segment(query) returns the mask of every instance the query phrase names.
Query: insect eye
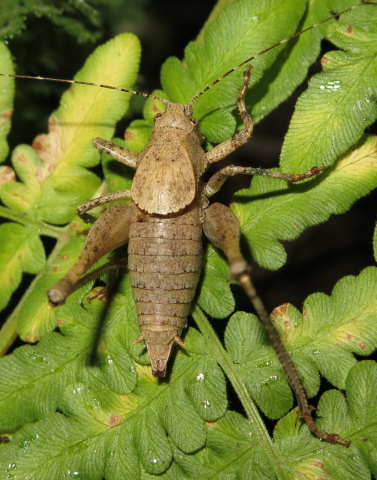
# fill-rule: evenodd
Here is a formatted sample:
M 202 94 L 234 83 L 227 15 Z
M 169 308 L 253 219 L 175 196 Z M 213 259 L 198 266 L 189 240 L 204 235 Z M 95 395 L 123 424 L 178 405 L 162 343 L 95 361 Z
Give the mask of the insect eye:
M 154 122 L 155 121 L 162 116 L 162 113 L 157 113 L 154 118 Z
M 191 122 L 193 126 L 197 126 L 199 124 L 198 120 L 197 120 L 193 118 L 192 117 Z

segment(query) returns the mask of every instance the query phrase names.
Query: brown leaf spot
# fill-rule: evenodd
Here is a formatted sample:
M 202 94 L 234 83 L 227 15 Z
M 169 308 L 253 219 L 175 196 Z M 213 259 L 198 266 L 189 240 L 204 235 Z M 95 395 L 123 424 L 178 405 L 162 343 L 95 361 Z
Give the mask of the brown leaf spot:
M 3 117 L 8 118 L 12 117 L 13 113 L 13 110 L 9 110 L 9 111 L 4 112 L 0 115 Z
M 341 346 L 341 343 L 337 342 L 336 344 L 335 342 L 335 346 L 339 346 L 337 347 Z
M 313 464 L 315 466 L 319 468 L 325 469 L 324 468 L 324 464 L 322 462 L 318 461 L 314 461 Z
M 59 267 L 53 267 L 53 269 L 52 270 L 56 272 L 57 271 L 59 271 Z
M 78 222 L 74 222 L 70 227 L 70 230 L 74 230 L 78 228 L 79 224 Z
M 290 320 L 286 320 L 284 321 L 286 329 L 289 329 L 291 327 L 291 323 Z
M 275 308 L 271 313 L 273 315 L 277 317 L 281 317 L 285 316 L 289 305 L 289 303 L 285 303 Z
M 133 136 L 134 136 L 132 132 L 128 130 L 127 129 L 124 136 L 125 140 L 129 140 L 133 138 Z
M 354 338 L 354 336 L 350 334 L 348 334 L 347 337 L 348 340 L 353 340 Z
M 76 233 L 77 236 L 81 235 L 85 235 L 87 236 L 89 234 L 90 230 L 89 228 L 81 230 L 78 230 Z
M 303 312 L 303 317 L 308 317 L 308 313 L 305 309 Z
M 360 341 L 358 342 L 357 342 L 360 347 L 362 350 L 366 350 L 367 348 L 367 346 L 364 342 Z
M 156 112 L 157 114 L 159 111 L 159 110 L 157 106 L 157 105 L 154 104 L 152 107 L 152 111 Z
M 50 116 L 48 123 L 49 135 L 44 134 L 38 135 L 34 140 L 31 146 L 35 149 L 46 168 L 46 174 L 53 172 L 62 154 L 61 135 L 61 130 L 60 125 L 55 116 Z
M 106 302 L 109 300 L 109 293 L 107 289 L 106 288 L 102 288 L 98 287 L 100 288 L 94 288 L 92 291 L 91 296 L 90 294 L 87 298 L 87 301 L 90 303 L 92 300 L 96 298 L 101 301 Z
M 205 421 L 206 426 L 210 429 L 214 428 L 217 424 L 217 422 L 213 422 Z
M 41 182 L 43 181 L 45 176 L 43 170 L 41 168 L 37 168 L 36 171 L 36 176 L 37 180 Z
M 304 473 L 300 472 L 297 472 L 297 477 L 299 478 L 303 478 L 304 477 Z
M 41 149 L 43 144 L 43 143 L 40 138 L 42 135 L 38 135 L 40 136 L 35 137 L 34 141 L 33 139 L 32 147 L 37 151 Z M 44 135 L 46 134 L 42 134 Z
M 21 153 L 17 155 L 16 154 L 15 161 L 25 164 L 27 164 L 28 163 L 27 158 Z
M 113 427 L 120 423 L 121 418 L 121 415 L 110 415 L 109 420 L 107 425 L 110 427 Z
M 352 36 L 354 32 L 354 30 L 352 26 L 348 26 L 346 30 L 346 34 L 350 36 Z
M 361 439 L 363 440 L 361 441 L 365 442 L 369 441 L 369 438 L 365 437 Z
M 66 255 L 61 255 L 60 258 L 62 260 L 67 260 L 70 258 Z
M 52 114 L 49 118 L 48 123 L 48 127 L 49 131 L 58 132 L 60 131 L 58 119 L 53 115 Z
M 321 63 L 330 63 L 330 60 L 325 56 L 324 55 L 321 59 Z
M 30 337 L 28 336 L 26 337 L 25 338 L 25 342 L 30 343 L 32 343 L 32 341 Z
M 60 319 L 58 319 L 57 322 L 58 325 L 63 325 L 64 323 L 64 321 Z
M 16 181 L 16 177 L 14 171 L 11 167 L 7 166 L 2 166 L 4 167 L 0 167 L 0 185 L 6 184 L 7 183 L 14 182 Z

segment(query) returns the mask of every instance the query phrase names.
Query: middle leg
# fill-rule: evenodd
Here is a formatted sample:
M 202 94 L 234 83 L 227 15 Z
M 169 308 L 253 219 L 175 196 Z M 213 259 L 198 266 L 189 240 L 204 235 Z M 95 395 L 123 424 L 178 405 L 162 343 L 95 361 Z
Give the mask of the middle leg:
M 240 174 L 265 176 L 288 181 L 291 182 L 297 182 L 317 175 L 326 168 L 325 166 L 319 167 L 313 167 L 309 170 L 301 174 L 291 174 L 278 172 L 261 168 L 245 167 L 230 165 L 220 170 L 212 176 L 204 187 L 203 191 L 203 195 L 205 198 L 209 198 L 219 191 L 227 178 Z

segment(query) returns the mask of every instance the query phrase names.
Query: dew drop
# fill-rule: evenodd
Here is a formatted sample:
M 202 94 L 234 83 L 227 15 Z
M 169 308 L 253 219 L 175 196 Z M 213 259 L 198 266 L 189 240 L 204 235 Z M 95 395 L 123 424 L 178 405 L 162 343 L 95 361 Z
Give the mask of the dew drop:
M 203 381 L 205 379 L 205 375 L 202 373 L 200 373 L 196 378 L 197 381 Z
M 341 82 L 338 80 L 334 81 L 330 81 L 325 84 L 320 86 L 320 89 L 330 91 L 339 91 L 341 88 Z
M 75 471 L 71 471 L 69 469 L 67 473 L 68 477 L 78 477 L 80 475 L 79 472 Z
M 278 380 L 278 376 L 274 375 L 271 376 L 264 381 L 263 383 L 266 385 L 273 380 L 273 381 L 277 381 Z

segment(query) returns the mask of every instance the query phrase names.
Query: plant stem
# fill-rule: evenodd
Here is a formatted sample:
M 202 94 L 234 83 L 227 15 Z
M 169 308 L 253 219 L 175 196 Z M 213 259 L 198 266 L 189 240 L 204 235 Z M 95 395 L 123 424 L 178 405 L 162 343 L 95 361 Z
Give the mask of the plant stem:
M 22 225 L 30 227 L 35 227 L 40 235 L 44 235 L 52 237 L 58 239 L 62 234 L 64 227 L 58 227 L 46 224 L 43 222 L 34 219 L 26 215 L 12 211 L 12 210 L 2 206 L 0 206 L 0 216 L 7 219 L 12 220 Z
M 271 437 L 269 435 L 256 407 L 247 390 L 246 386 L 240 377 L 229 355 L 223 347 L 218 337 L 199 306 L 196 306 L 192 314 L 194 319 L 206 340 L 211 344 L 211 347 L 217 361 L 229 379 L 241 402 L 249 419 L 258 432 L 259 438 L 264 445 L 265 449 L 268 453 L 268 457 L 271 461 L 271 465 L 275 472 L 279 480 L 288 480 L 284 470 L 281 464 L 281 460 L 277 457 Z

